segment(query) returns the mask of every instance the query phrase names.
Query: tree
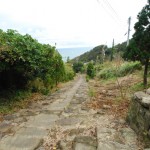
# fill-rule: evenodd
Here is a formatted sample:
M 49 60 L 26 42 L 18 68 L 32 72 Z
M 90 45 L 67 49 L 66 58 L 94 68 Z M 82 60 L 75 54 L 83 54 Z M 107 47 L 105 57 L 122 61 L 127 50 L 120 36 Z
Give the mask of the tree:
M 29 35 L 28 34 L 24 35 L 19 34 L 17 31 L 9 29 L 7 32 L 0 30 L 0 89 L 8 89 L 14 88 L 12 89 L 26 88 L 29 82 L 32 81 L 36 80 L 37 78 L 41 80 L 47 85 L 49 84 L 51 87 L 54 83 L 58 84 L 58 82 L 62 81 L 64 77 L 65 73 L 64 64 L 62 58 L 58 52 L 57 53 L 56 47 L 51 46 L 48 44 L 43 44 L 39 43 L 36 39 L 34 39 Z
M 92 62 L 90 62 L 87 67 L 87 74 L 90 78 L 94 78 L 95 74 L 95 70 L 94 66 Z
M 139 13 L 137 17 L 138 21 L 136 22 L 134 26 L 135 32 L 133 36 L 133 38 L 130 43 L 124 55 L 127 59 L 134 60 L 139 60 L 144 66 L 144 71 L 143 82 L 145 87 L 147 84 L 147 79 L 148 69 L 150 57 L 150 0 L 148 0 L 148 4 L 145 6 L 143 8 L 140 13 Z
M 73 64 L 73 68 L 74 72 L 76 72 L 77 73 L 82 72 L 84 65 L 82 62 L 76 62 Z
M 67 63 L 71 62 L 70 61 L 69 55 L 67 58 Z

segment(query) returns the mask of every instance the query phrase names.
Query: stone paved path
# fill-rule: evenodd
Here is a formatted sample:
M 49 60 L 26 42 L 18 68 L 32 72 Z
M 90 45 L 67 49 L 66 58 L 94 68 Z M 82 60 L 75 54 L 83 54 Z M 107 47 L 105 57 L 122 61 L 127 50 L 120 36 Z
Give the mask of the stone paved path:
M 83 76 L 79 76 L 76 80 L 67 85 L 63 88 L 50 96 L 45 97 L 45 100 L 30 105 L 28 109 L 24 109 L 14 114 L 5 116 L 4 121 L 0 123 L 0 150 L 49 150 L 53 149 L 64 150 L 138 150 L 137 142 L 135 133 L 127 126 L 124 120 L 116 120 L 110 115 L 105 114 L 105 110 L 103 111 L 97 111 L 87 108 L 85 104 L 90 100 L 88 93 L 88 85 L 85 80 Z

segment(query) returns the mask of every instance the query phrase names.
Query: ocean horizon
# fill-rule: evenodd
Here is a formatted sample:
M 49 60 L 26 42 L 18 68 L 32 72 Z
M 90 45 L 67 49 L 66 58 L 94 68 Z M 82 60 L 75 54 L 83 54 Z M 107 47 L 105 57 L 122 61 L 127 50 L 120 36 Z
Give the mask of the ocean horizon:
M 69 56 L 69 59 L 72 59 L 78 56 L 79 56 L 84 53 L 91 50 L 92 49 L 94 48 L 92 47 L 74 47 L 70 48 L 59 48 L 57 49 L 59 53 L 60 53 L 64 61 L 66 61 Z

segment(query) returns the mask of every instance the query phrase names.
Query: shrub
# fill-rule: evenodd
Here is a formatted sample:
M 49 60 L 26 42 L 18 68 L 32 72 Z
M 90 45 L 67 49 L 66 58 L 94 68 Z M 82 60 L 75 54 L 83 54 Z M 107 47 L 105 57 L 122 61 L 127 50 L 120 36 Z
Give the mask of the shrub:
M 103 69 L 99 72 L 97 76 L 99 77 L 97 78 L 107 79 L 117 77 L 121 77 L 134 72 L 135 70 L 139 70 L 143 68 L 142 67 L 140 63 L 141 62 L 126 62 L 122 64 L 118 67 L 113 66 L 106 68 Z
M 138 61 L 134 62 L 127 62 L 122 64 L 119 68 L 117 76 L 124 76 L 133 72 L 136 70 L 138 70 L 142 69 L 142 67 L 140 63 L 141 62 L 136 62 Z
M 28 89 L 29 89 L 33 92 L 41 92 L 45 87 L 42 79 L 38 78 L 37 78 L 33 80 L 28 82 L 28 86 L 27 84 Z
M 71 64 L 66 63 L 65 66 L 65 72 L 64 81 L 68 81 L 73 79 L 75 75 L 75 73 L 71 65 Z
M 106 69 L 102 69 L 98 74 L 98 77 L 103 79 L 107 79 L 112 78 L 116 76 L 116 72 L 117 71 L 113 70 L 113 68 L 104 68 Z
M 95 69 L 93 63 L 90 62 L 87 67 L 87 74 L 90 78 L 94 78 L 95 74 Z
M 58 82 L 62 81 L 64 76 L 64 64 L 61 56 L 58 52 L 55 47 L 51 46 L 48 44 L 43 44 L 39 43 L 36 39 L 33 39 L 29 34 L 23 35 L 20 34 L 16 31 L 8 29 L 7 32 L 0 30 L 0 62 L 1 60 L 0 67 L 0 88 L 4 89 L 13 88 L 19 89 L 22 88 L 26 87 L 27 83 L 30 81 L 38 80 L 36 79 L 40 77 L 41 82 L 43 82 L 47 80 L 47 75 L 49 75 L 48 80 L 54 81 L 57 86 Z M 46 84 L 43 83 L 45 87 Z M 35 90 L 37 90 L 36 87 Z
M 89 78 L 90 79 L 88 75 L 86 75 L 86 82 L 89 82 Z
M 77 62 L 73 63 L 73 68 L 74 72 L 78 73 L 83 71 L 84 65 L 82 62 Z

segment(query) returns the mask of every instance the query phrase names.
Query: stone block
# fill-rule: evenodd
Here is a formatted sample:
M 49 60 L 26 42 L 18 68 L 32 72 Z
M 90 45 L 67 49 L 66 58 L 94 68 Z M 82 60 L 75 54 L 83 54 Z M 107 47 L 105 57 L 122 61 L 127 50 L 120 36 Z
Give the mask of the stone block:
M 142 92 L 137 92 L 135 93 L 128 113 L 127 120 L 131 127 L 135 130 L 138 135 L 141 135 L 144 140 L 145 144 L 146 145 L 150 147 L 150 136 L 148 135 L 150 131 L 149 132 L 150 124 L 150 88 L 145 92 L 147 93 L 145 93 L 141 91 Z M 146 134 L 143 133 L 148 133 Z
M 97 142 L 95 138 L 88 136 L 79 136 L 75 137 L 73 144 L 73 150 L 97 150 Z
M 147 111 L 144 117 L 145 119 L 145 128 L 147 131 L 150 127 L 150 112 L 148 111 Z
M 142 100 L 143 97 L 147 97 L 150 96 L 145 93 L 146 92 L 138 91 L 140 92 L 135 92 L 134 95 L 134 99 L 138 101 Z
M 150 108 L 150 96 L 148 97 L 142 97 L 141 104 L 143 106 L 147 108 Z
M 149 87 L 146 91 L 146 93 L 150 95 L 150 89 Z

